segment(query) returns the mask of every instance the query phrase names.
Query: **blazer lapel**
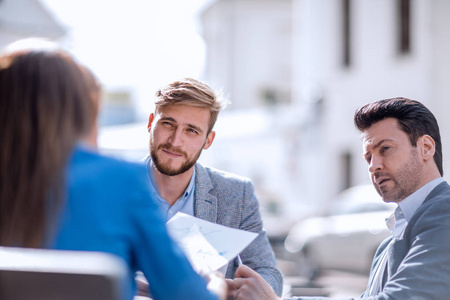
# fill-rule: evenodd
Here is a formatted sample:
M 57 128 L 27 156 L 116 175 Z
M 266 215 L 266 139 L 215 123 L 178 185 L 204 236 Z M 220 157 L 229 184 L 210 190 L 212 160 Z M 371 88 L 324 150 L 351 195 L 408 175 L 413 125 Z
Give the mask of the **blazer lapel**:
M 209 193 L 214 187 L 212 183 L 208 173 L 204 167 L 197 163 L 195 166 L 196 170 L 196 179 L 194 195 L 194 216 L 208 221 L 216 223 L 217 219 L 217 198 Z
M 386 275 L 383 279 L 383 288 L 385 284 L 390 278 L 391 278 L 393 274 L 395 274 L 407 251 L 407 244 L 406 240 L 402 239 L 401 240 L 397 240 L 392 243 L 393 244 L 388 247 L 387 262 L 387 269 L 385 275 Z
M 364 298 L 370 296 L 370 291 L 375 283 L 375 276 L 377 273 L 378 268 L 380 268 L 380 264 L 382 263 L 383 254 L 386 249 L 389 245 L 392 240 L 392 237 L 388 237 L 382 242 L 377 250 L 376 256 L 374 258 L 371 269 L 369 277 L 368 284 L 366 290 L 363 294 Z

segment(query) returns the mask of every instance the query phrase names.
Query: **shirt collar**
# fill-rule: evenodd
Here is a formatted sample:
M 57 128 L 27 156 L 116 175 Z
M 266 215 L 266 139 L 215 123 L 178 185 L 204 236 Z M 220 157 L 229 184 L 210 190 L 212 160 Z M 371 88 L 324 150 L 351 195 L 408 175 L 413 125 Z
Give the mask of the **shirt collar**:
M 401 209 L 406 220 L 409 221 L 417 209 L 424 201 L 431 191 L 438 185 L 444 181 L 443 177 L 439 177 L 429 182 L 407 197 L 398 203 L 399 208 Z
M 147 167 L 148 173 L 149 178 L 152 185 L 157 192 L 159 197 L 159 192 L 158 188 L 155 183 L 154 172 L 155 171 L 153 167 L 152 168 L 153 163 L 149 154 L 145 159 L 145 163 Z M 189 183 L 184 193 L 180 198 L 179 200 L 182 199 L 187 198 L 194 192 L 195 186 L 196 169 L 194 165 L 193 172 Z
M 408 223 L 412 217 L 415 212 L 424 201 L 431 191 L 438 185 L 445 180 L 441 177 L 440 177 L 429 182 L 407 197 L 403 200 L 398 203 L 398 206 L 390 217 L 386 219 L 386 224 L 395 239 L 401 239 L 404 231 Z
M 194 192 L 195 184 L 196 170 L 194 165 L 193 172 L 193 173 L 189 184 L 184 194 L 185 197 L 188 197 Z

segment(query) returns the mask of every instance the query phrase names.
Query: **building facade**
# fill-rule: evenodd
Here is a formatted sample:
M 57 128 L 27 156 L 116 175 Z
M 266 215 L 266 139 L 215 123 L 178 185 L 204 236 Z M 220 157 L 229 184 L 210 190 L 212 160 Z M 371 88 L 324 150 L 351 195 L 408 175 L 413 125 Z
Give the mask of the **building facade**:
M 435 113 L 441 128 L 444 155 L 444 173 L 450 172 L 446 159 L 450 154 L 450 119 L 445 117 L 450 108 L 449 94 L 450 65 L 450 19 L 445 16 L 450 10 L 450 2 L 445 0 L 385 0 L 369 1 L 347 0 L 237 1 L 214 1 L 203 15 L 203 33 L 207 47 L 205 80 L 223 88 L 224 95 L 229 95 L 233 108 L 252 113 L 266 107 L 263 117 L 267 125 L 259 133 L 258 154 L 239 163 L 241 168 L 246 164 L 260 164 L 259 176 L 266 177 L 265 189 L 270 189 L 272 194 L 281 195 L 283 203 L 299 202 L 324 207 L 339 192 L 348 187 L 369 182 L 366 164 L 362 158 L 361 142 L 353 124 L 353 114 L 358 107 L 371 101 L 400 96 L 421 101 Z M 270 82 L 289 94 L 288 101 L 272 101 L 272 105 L 262 105 L 255 93 L 262 82 Z M 290 51 L 268 52 L 255 41 L 255 33 L 249 32 L 249 23 L 255 24 L 259 33 L 283 50 L 288 47 Z M 241 157 L 247 157 L 248 149 L 256 149 L 248 142 L 246 146 L 236 146 L 242 152 Z M 226 146 L 239 141 L 229 136 Z M 281 183 L 273 185 L 274 177 L 282 178 Z M 270 164 L 261 157 L 279 162 Z M 255 139 L 256 135 L 249 135 L 246 140 Z M 285 70 L 284 76 L 279 74 L 277 70 Z M 283 31 L 274 29 L 291 26 Z M 266 164 L 273 166 L 267 169 L 262 168 Z M 272 71 L 263 71 L 271 65 Z M 234 155 L 231 159 L 239 159 L 239 155 Z M 242 122 L 240 129 L 248 125 Z
M 65 34 L 65 30 L 54 18 L 48 11 L 46 7 L 39 1 L 35 0 L 0 0 L 0 20 L 1 24 L 0 29 L 0 48 L 1 48 L 15 41 L 26 38 L 35 37 L 48 38 L 54 40 L 60 38 Z

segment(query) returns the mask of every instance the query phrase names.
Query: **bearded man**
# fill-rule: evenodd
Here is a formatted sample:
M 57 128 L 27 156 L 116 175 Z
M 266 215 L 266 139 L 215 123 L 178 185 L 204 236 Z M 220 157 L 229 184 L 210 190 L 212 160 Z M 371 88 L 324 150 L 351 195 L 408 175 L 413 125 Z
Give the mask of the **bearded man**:
M 257 198 L 255 197 L 253 185 L 249 179 L 200 165 L 197 161 L 202 151 L 210 148 L 216 133 L 212 130 L 218 115 L 224 104 L 207 84 L 188 77 L 180 81 L 176 81 L 157 91 L 155 105 L 155 112 L 150 114 L 148 124 L 148 131 L 150 135 L 149 149 L 150 153 L 146 160 L 149 172 L 149 178 L 158 193 L 158 201 L 167 221 L 179 211 L 208 221 L 230 227 L 258 233 L 258 237 L 240 254 L 241 261 L 260 275 L 267 282 L 277 295 L 281 295 L 283 282 L 281 273 L 277 268 L 275 258 L 267 237 L 264 231 Z M 229 282 L 232 282 L 240 262 L 236 259 L 222 270 Z
M 380 244 L 373 260 L 367 287 L 359 299 L 372 300 L 403 299 L 448 299 L 450 294 L 450 238 L 450 187 L 443 177 L 442 145 L 438 123 L 431 111 L 418 101 L 402 98 L 391 98 L 367 104 L 357 110 L 354 117 L 355 126 L 361 133 L 363 148 L 363 156 L 367 163 L 369 176 L 375 188 L 384 202 L 392 202 L 398 205 L 393 215 L 386 219 L 386 225 L 393 234 Z M 280 299 L 256 272 L 242 265 L 237 271 L 236 278 L 228 289 L 235 291 L 234 298 L 238 300 L 254 299 L 263 300 L 276 300 Z M 290 300 L 323 300 L 332 298 L 314 297 L 294 297 Z M 338 298 L 342 300 L 352 298 Z

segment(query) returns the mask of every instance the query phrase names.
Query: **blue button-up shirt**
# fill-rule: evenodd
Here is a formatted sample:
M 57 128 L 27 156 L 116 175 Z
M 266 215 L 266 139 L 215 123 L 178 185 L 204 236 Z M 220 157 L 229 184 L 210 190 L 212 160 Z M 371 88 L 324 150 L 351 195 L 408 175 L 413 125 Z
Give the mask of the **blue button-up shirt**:
M 151 167 L 151 159 L 149 155 L 145 160 L 147 167 L 150 181 L 154 188 L 157 192 L 157 203 L 163 213 L 164 217 L 166 218 L 166 222 L 172 218 L 177 212 L 182 212 L 194 216 L 194 200 L 195 182 L 196 172 L 194 167 L 192 176 L 188 186 L 185 191 L 177 201 L 171 206 L 160 194 L 154 178 L 154 168 Z

